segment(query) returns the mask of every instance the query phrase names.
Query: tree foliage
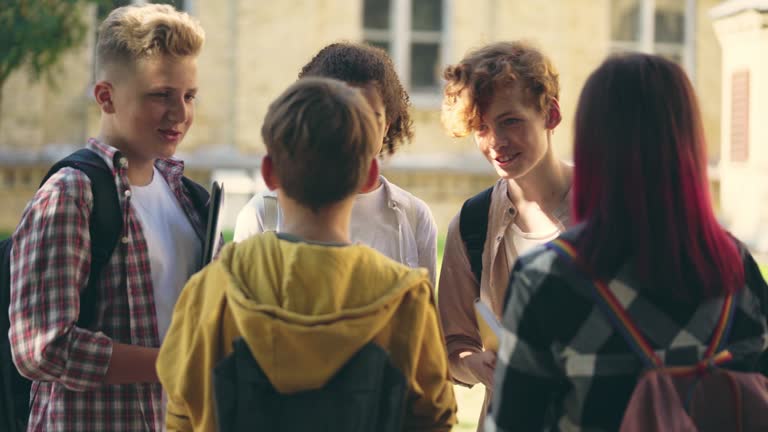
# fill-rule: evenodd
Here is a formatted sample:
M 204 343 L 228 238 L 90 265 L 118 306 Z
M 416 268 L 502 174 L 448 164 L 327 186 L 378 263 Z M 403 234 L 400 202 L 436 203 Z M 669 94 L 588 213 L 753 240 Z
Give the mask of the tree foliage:
M 89 16 L 85 12 L 85 5 L 103 3 L 105 0 L 0 0 L 0 89 L 13 71 L 28 65 L 33 79 L 38 79 L 48 73 L 61 57 L 69 50 L 80 45 L 88 33 L 88 24 Z

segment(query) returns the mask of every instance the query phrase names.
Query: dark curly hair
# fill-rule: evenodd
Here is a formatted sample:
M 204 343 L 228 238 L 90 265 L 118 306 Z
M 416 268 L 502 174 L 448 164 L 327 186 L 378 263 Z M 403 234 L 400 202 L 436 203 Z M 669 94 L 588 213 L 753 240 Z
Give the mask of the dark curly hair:
M 402 144 L 411 140 L 413 136 L 412 123 L 409 112 L 410 102 L 409 96 L 400 82 L 391 59 L 385 50 L 366 44 L 343 42 L 330 44 L 322 49 L 304 66 L 299 74 L 299 78 L 313 76 L 332 78 L 352 84 L 363 84 L 374 83 L 378 89 L 385 107 L 387 120 L 389 128 L 383 142 L 382 153 L 394 154 L 397 148 Z

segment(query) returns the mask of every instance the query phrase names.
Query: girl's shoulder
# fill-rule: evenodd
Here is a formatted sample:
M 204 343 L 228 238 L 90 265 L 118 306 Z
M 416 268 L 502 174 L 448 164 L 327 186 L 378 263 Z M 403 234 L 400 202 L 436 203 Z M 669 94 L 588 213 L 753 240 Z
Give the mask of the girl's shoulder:
M 432 220 L 432 213 L 426 202 L 400 187 L 391 182 L 382 176 L 382 182 L 387 191 L 388 200 L 398 206 L 407 213 L 412 214 L 418 217 L 426 217 Z

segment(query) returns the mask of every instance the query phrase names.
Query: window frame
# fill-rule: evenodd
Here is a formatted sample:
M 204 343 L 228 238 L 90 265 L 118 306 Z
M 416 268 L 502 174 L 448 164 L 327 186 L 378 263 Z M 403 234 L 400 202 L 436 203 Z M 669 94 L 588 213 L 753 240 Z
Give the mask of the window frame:
M 409 93 L 411 101 L 416 108 L 432 108 L 439 107 L 442 101 L 442 89 L 444 85 L 444 81 L 438 72 L 434 89 L 413 89 L 411 81 L 411 47 L 413 43 L 438 44 L 438 67 L 441 71 L 447 64 L 446 59 L 450 58 L 451 20 L 454 0 L 441 0 L 442 4 L 441 31 L 412 30 L 412 2 L 417 0 L 390 0 L 389 21 L 389 29 L 374 29 L 366 28 L 362 22 L 363 39 L 367 41 L 387 43 L 389 47 L 389 52 L 400 80 Z
M 688 74 L 691 81 L 695 82 L 696 59 L 695 42 L 697 7 L 697 0 L 684 0 L 684 6 L 683 41 L 679 43 L 661 42 L 655 42 L 655 22 L 656 0 L 636 0 L 639 6 L 638 23 L 639 35 L 635 41 L 614 40 L 611 34 L 610 41 L 610 52 L 623 51 L 637 51 L 652 54 L 668 54 L 676 52 L 681 52 L 681 64 Z M 611 9 L 614 3 L 610 3 L 608 12 L 609 28 L 613 26 Z

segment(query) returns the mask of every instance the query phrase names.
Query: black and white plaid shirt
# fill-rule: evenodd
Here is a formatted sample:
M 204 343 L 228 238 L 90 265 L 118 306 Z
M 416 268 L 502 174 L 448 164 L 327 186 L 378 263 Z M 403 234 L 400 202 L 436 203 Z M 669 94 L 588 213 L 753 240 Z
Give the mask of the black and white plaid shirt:
M 512 274 L 503 322 L 505 332 L 502 338 L 496 370 L 494 396 L 490 413 L 485 423 L 486 431 L 618 431 L 626 406 L 644 365 L 593 300 L 593 285 L 566 260 L 551 250 L 540 247 L 519 259 Z M 698 362 L 706 348 L 719 316 L 723 299 L 719 298 L 693 305 L 669 299 L 652 298 L 638 294 L 638 283 L 621 270 L 608 286 L 667 365 L 688 365 Z M 768 288 L 751 256 L 745 251 L 746 287 L 734 298 L 737 303 L 727 344 L 736 359 L 726 367 L 739 370 L 757 370 L 768 339 Z M 569 232 L 563 236 L 571 241 L 577 233 Z

